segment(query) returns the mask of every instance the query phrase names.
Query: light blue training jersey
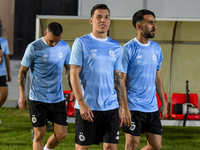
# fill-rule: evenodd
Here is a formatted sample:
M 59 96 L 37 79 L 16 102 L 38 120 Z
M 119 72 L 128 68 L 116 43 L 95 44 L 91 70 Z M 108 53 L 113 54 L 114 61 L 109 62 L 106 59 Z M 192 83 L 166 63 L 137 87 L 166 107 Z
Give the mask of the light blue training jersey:
M 22 65 L 26 67 L 30 67 L 31 74 L 30 76 L 31 80 L 30 84 L 29 99 L 31 100 L 35 100 L 40 101 L 46 103 L 56 103 L 61 101 L 65 99 L 64 98 L 62 86 L 62 76 L 63 66 L 69 64 L 69 61 L 71 53 L 69 45 L 65 42 L 61 40 L 59 41 L 55 47 L 51 47 L 46 44 L 43 38 L 41 38 L 29 44 L 27 47 L 21 63 Z
M 122 50 L 120 44 L 112 39 L 108 37 L 104 40 L 96 38 L 91 34 L 88 34 L 76 39 L 73 44 L 72 48 L 72 52 L 70 60 L 70 64 L 75 65 L 82 66 L 82 69 L 80 73 L 80 80 L 82 88 L 82 92 L 86 103 L 90 106 L 91 110 L 102 111 L 110 110 L 118 108 L 119 106 L 117 98 L 117 94 L 114 88 L 114 70 L 121 70 L 121 66 Z M 79 109 L 78 103 L 76 100 L 75 108 Z
M 156 75 L 157 70 L 160 70 L 163 59 L 161 47 L 160 48 L 159 44 L 151 40 L 150 39 L 148 44 L 143 44 L 139 42 L 135 37 L 123 46 L 122 47 L 123 51 L 122 62 L 122 72 L 127 74 L 126 87 L 127 95 L 127 99 L 130 111 L 131 110 L 145 112 L 153 112 L 158 110 L 157 103 L 156 94 L 155 96 L 156 91 L 156 87 L 155 83 Z
M 0 38 L 0 42 L 2 49 L 3 60 L 1 65 L 0 66 L 0 76 L 5 76 L 6 74 L 5 68 L 6 70 L 5 65 L 5 60 L 4 55 L 8 55 L 9 53 L 9 49 L 7 40 L 1 37 Z

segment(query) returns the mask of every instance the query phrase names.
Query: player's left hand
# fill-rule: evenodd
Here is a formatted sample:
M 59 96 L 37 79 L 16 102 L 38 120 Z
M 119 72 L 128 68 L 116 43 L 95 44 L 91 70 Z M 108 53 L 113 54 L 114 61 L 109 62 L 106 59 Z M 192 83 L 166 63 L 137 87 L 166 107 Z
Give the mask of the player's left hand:
M 75 100 L 75 95 L 73 91 L 71 91 L 70 96 L 70 102 L 74 102 Z
M 167 103 L 165 100 L 164 102 L 160 108 L 159 111 L 161 114 L 160 120 L 161 119 L 162 119 L 166 116 L 168 112 Z
M 8 74 L 7 81 L 9 82 L 13 81 L 12 80 L 11 76 L 9 75 Z

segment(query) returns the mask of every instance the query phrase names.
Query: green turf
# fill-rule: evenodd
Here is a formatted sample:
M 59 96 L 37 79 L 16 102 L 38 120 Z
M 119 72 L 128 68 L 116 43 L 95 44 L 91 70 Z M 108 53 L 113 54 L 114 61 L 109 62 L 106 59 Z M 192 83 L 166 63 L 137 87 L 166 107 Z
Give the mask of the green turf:
M 0 108 L 0 118 L 2 123 L 0 125 L 0 150 L 31 150 L 32 148 L 31 130 L 32 128 L 29 116 L 28 109 L 23 112 L 17 108 L 16 109 L 12 108 Z M 200 150 L 200 127 L 185 127 L 177 126 L 171 127 L 167 126 L 163 126 L 163 145 L 162 150 Z M 74 150 L 74 143 L 75 131 L 74 124 L 69 124 L 67 137 L 53 150 Z M 125 140 L 124 134 L 120 131 L 120 138 L 118 146 L 118 150 L 124 150 Z M 90 150 L 102 150 L 102 144 L 98 145 L 94 145 L 90 146 Z M 141 143 L 138 149 L 139 149 L 146 144 L 146 138 L 141 134 Z M 48 138 L 52 133 L 52 124 L 50 127 L 50 131 L 46 133 L 44 144 Z

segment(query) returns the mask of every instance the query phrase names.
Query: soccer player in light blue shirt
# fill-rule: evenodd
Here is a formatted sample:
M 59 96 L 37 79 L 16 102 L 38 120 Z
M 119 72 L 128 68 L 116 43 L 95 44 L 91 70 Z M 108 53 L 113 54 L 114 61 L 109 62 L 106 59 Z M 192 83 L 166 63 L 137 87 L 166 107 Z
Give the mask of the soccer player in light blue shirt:
M 9 82 L 13 81 L 12 80 L 10 72 L 10 64 L 9 53 L 9 49 L 7 40 L 1 37 L 0 38 L 0 42 L 1 48 L 0 52 L 2 55 L 1 54 L 0 67 L 0 108 L 3 105 L 7 98 L 8 94 L 8 88 L 7 81 Z
M 69 45 L 65 42 L 61 40 L 63 30 L 61 25 L 57 22 L 53 22 L 48 25 L 43 37 L 33 42 L 28 45 L 22 60 L 21 62 L 21 66 L 18 77 L 18 81 L 20 94 L 19 101 L 19 108 L 24 111 L 24 103 L 27 107 L 27 100 L 25 96 L 25 82 L 26 74 L 29 68 L 31 73 L 30 78 L 31 78 L 30 82 L 29 103 L 29 109 L 32 123 L 34 130 L 33 150 L 43 149 L 43 142 L 46 129 L 46 125 L 47 119 L 54 123 L 54 133 L 51 135 L 44 148 L 44 150 L 52 149 L 56 146 L 66 137 L 67 133 L 67 118 L 66 109 L 62 86 L 62 78 L 63 66 L 65 66 L 66 71 L 69 77 L 69 61 L 71 53 Z
M 160 71 L 163 59 L 162 52 L 161 48 L 158 43 L 154 42 L 148 38 L 154 38 L 156 27 L 156 22 L 154 13 L 151 11 L 143 9 L 136 12 L 133 16 L 133 25 L 137 30 L 138 34 L 135 38 L 131 40 L 122 47 L 123 51 L 122 62 L 122 76 L 123 86 L 123 96 L 122 100 L 123 104 L 123 117 L 124 123 L 122 126 L 122 131 L 125 132 L 126 140 L 126 144 L 125 148 L 126 150 L 130 149 L 137 150 L 140 142 L 140 133 L 145 133 L 148 142 L 146 146 L 141 149 L 161 149 L 162 145 L 162 128 L 160 120 L 159 115 L 162 114 L 162 119 L 167 113 L 167 104 L 164 97 L 164 92 L 162 80 Z M 162 102 L 162 106 L 159 111 L 157 106 L 156 91 L 157 91 L 159 95 Z
M 0 66 L 3 60 L 3 57 L 1 45 L 0 43 Z
M 110 23 L 110 12 L 108 8 L 105 4 L 97 4 L 92 8 L 90 22 L 93 26 L 92 33 L 83 36 L 76 39 L 73 44 L 72 48 L 72 52 L 70 60 L 70 79 L 74 93 L 76 98 L 76 102 L 75 106 L 76 110 L 76 134 L 75 143 L 76 141 L 75 149 L 82 149 L 83 147 L 88 150 L 89 145 L 96 144 L 103 142 L 104 146 L 104 149 L 117 149 L 117 145 L 119 138 L 119 126 L 121 126 L 122 120 L 121 98 L 122 94 L 121 79 L 121 52 L 122 52 L 120 44 L 107 36 L 108 31 Z

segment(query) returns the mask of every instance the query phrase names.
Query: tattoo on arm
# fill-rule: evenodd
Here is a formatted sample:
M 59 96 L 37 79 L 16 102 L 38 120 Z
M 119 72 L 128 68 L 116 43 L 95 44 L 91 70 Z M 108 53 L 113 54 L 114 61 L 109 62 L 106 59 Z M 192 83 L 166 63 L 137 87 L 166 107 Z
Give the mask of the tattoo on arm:
M 70 65 L 65 65 L 65 76 L 67 80 L 68 84 L 70 80 Z
M 25 91 L 26 75 L 25 71 L 24 73 L 19 73 L 18 77 L 18 81 L 19 91 Z
M 79 102 L 83 100 L 83 98 L 82 98 L 78 100 L 80 101 Z
M 114 86 L 117 93 L 117 97 L 119 105 L 120 106 L 122 106 L 122 82 L 121 73 L 118 71 L 114 71 Z

